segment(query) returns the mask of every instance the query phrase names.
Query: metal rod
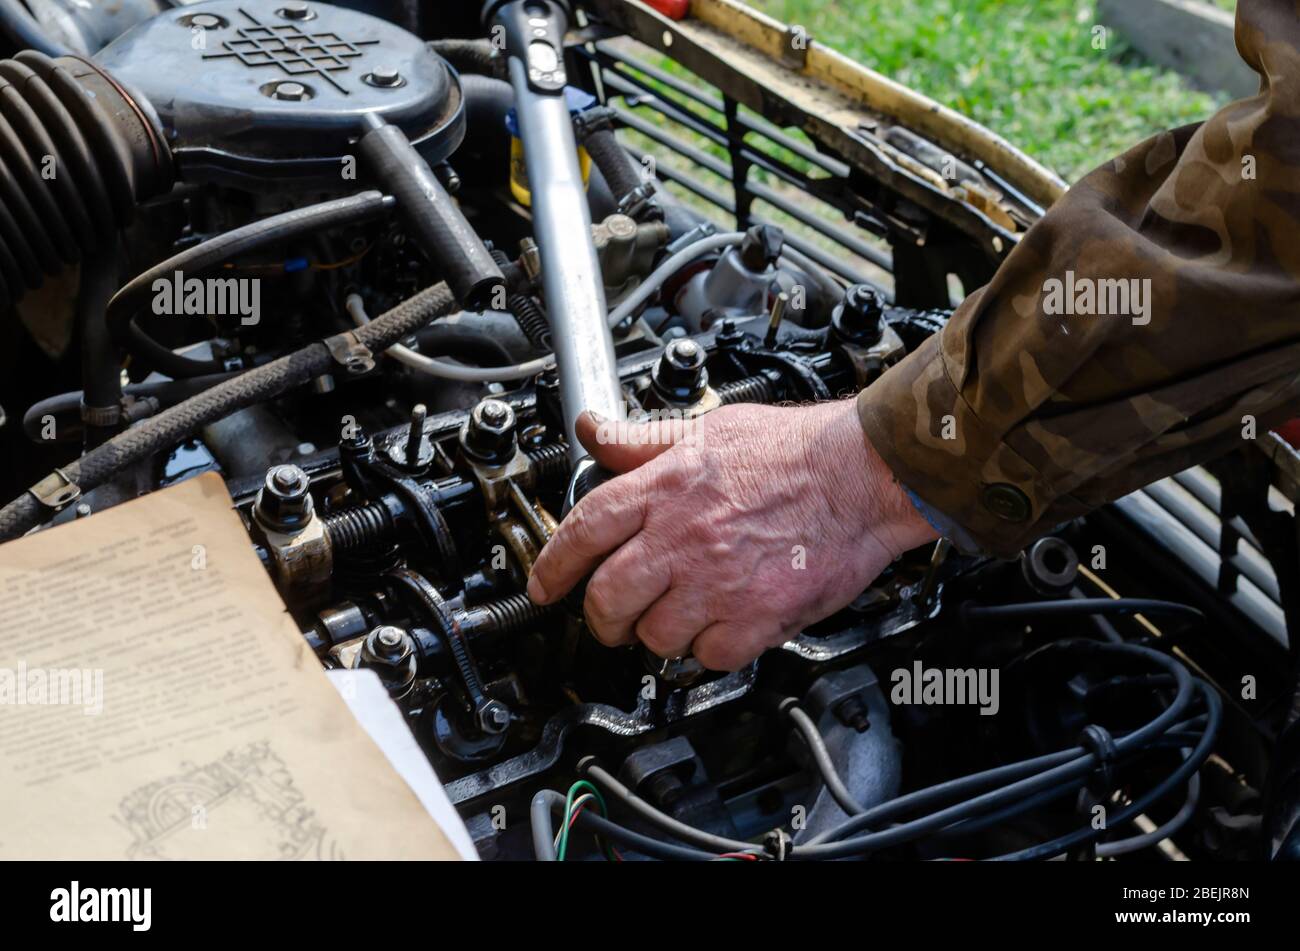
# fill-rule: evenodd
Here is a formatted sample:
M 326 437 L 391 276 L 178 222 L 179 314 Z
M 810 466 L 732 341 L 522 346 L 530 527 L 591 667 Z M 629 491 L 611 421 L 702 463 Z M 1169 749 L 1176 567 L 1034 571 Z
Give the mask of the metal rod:
M 559 376 L 564 419 L 571 457 L 576 460 L 586 454 L 574 433 L 576 418 L 586 409 L 612 419 L 623 419 L 625 412 L 612 339 L 606 324 L 607 309 L 603 283 L 591 234 L 591 220 L 569 112 L 562 90 L 548 91 L 530 84 L 528 63 L 512 50 L 508 60 L 530 187 L 535 239 L 540 252 L 543 290 Z

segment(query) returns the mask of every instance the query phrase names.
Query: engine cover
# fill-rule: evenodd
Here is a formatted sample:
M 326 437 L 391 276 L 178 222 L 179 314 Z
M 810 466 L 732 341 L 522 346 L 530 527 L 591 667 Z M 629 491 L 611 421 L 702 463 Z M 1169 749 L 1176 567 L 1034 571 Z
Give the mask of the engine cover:
M 338 183 L 345 178 L 346 162 L 364 114 L 373 112 L 402 130 L 432 165 L 443 160 L 457 148 L 464 134 L 462 96 L 456 73 L 419 38 L 388 22 L 359 12 L 315 2 L 250 3 L 239 0 L 215 0 L 166 12 L 134 28 L 101 51 L 94 59 L 127 87 L 150 103 L 174 148 L 181 178 L 190 182 L 228 181 L 245 185 Z

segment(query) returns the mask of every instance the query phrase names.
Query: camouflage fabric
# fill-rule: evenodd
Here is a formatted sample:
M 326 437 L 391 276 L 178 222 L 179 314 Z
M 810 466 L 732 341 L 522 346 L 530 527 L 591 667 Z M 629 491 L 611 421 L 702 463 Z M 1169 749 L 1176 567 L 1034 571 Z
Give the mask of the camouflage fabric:
M 1227 451 L 1300 409 L 1300 1 L 1239 0 L 1236 27 L 1237 50 L 1262 77 L 1259 95 L 1231 104 L 1204 123 L 1159 134 L 1085 176 L 1032 227 L 988 284 L 966 298 L 947 326 L 858 396 L 865 433 L 903 485 L 927 504 L 931 518 L 960 545 L 1009 556 L 1055 525 L 1158 479 Z

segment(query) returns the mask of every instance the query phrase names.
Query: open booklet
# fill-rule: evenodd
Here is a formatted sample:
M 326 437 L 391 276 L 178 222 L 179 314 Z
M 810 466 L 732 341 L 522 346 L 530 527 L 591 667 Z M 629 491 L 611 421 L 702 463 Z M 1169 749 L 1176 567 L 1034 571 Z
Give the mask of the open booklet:
M 0 546 L 0 733 L 0 858 L 113 859 L 456 858 L 467 837 L 445 795 L 415 794 L 372 738 L 359 724 L 301 636 L 255 553 L 220 476 L 207 474 L 80 520 Z

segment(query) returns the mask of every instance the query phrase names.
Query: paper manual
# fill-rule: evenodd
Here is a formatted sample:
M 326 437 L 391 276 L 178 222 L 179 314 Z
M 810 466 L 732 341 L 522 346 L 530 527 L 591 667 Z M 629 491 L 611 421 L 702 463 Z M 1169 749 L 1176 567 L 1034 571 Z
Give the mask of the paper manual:
M 0 858 L 97 859 L 457 858 L 456 848 L 352 715 L 298 631 L 255 553 L 220 476 L 205 475 L 68 524 L 0 546 L 0 745 Z

